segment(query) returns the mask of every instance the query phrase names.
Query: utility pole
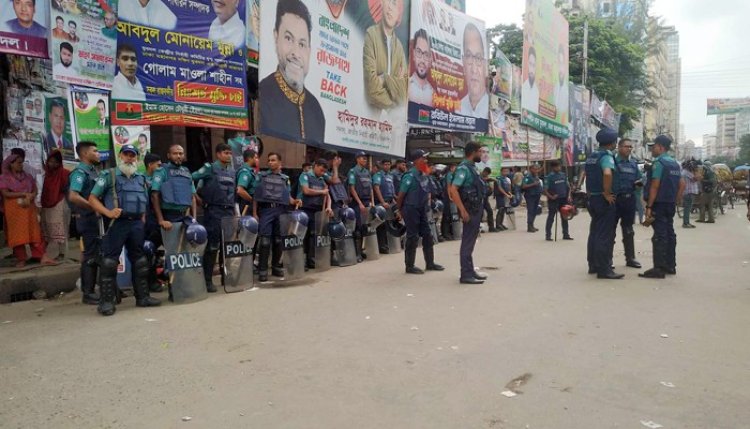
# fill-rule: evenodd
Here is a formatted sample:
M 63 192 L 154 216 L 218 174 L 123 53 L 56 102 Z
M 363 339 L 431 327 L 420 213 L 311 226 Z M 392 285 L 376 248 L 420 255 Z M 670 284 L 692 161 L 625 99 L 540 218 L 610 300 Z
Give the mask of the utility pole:
M 584 22 L 583 50 L 583 66 L 582 81 L 582 85 L 585 87 L 587 83 L 588 73 L 588 18 Z

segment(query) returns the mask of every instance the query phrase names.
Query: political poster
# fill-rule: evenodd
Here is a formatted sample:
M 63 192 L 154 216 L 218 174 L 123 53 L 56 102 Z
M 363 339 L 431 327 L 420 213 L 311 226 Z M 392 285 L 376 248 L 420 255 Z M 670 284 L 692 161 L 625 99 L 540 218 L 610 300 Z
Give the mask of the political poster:
M 512 80 L 511 105 L 510 112 L 515 115 L 521 115 L 521 99 L 522 87 L 521 83 L 522 69 L 516 65 L 512 65 Z
M 113 146 L 113 151 L 117 166 L 121 163 L 119 155 L 120 149 L 127 144 L 132 144 L 139 150 L 138 163 L 138 171 L 142 173 L 146 171 L 143 159 L 145 154 L 151 151 L 151 137 L 149 125 L 141 125 L 125 126 L 121 125 L 111 127 Z
M 523 49 L 521 111 L 522 123 L 543 133 L 558 137 L 568 137 L 569 80 L 568 71 L 568 22 L 551 1 L 529 0 L 527 6 L 524 21 L 524 34 Z
M 4 5 L 0 9 L 0 53 L 9 53 L 44 58 L 48 57 L 49 4 L 42 0 L 3 0 Z
M 54 79 L 59 82 L 109 90 L 112 86 L 112 78 L 114 74 L 114 59 L 117 41 L 116 18 L 117 0 L 79 0 L 75 1 L 49 0 L 50 4 L 50 54 L 53 66 L 52 70 Z
M 75 154 L 70 117 L 66 97 L 47 97 L 45 100 L 45 121 L 44 150 L 47 155 L 54 149 L 60 150 L 64 161 L 73 162 L 76 160 Z
M 115 75 L 112 88 L 112 123 L 118 125 L 161 125 L 198 126 L 246 130 L 249 126 L 246 90 L 247 55 L 246 51 L 245 0 L 212 1 L 208 0 L 151 0 L 144 5 L 138 0 L 119 0 L 118 47 L 115 57 Z
M 582 86 L 577 85 L 570 83 L 570 128 L 573 134 L 568 138 L 572 138 L 572 157 L 570 165 L 581 162 L 585 162 L 591 151 L 589 140 L 590 94 L 589 90 Z
M 38 91 L 32 91 L 25 97 L 24 104 L 24 127 L 28 136 L 32 134 L 40 140 L 44 136 L 45 130 L 45 94 Z
M 491 84 L 491 93 L 498 96 L 501 99 L 507 102 L 511 101 L 513 85 L 513 65 L 505 55 L 499 50 L 497 50 L 494 58 L 495 69 L 491 75 L 492 79 Z
M 109 159 L 111 147 L 110 141 L 109 96 L 107 92 L 98 91 L 81 88 L 71 87 L 68 97 L 69 112 L 70 112 L 73 142 L 74 146 L 81 141 L 90 141 L 95 143 L 99 152 L 101 162 Z
M 490 94 L 489 115 L 489 126 L 487 134 L 492 137 L 502 137 L 502 132 L 505 126 L 505 113 L 507 102 L 501 99 L 498 95 Z
M 750 97 L 743 98 L 723 98 L 707 99 L 707 115 L 711 115 L 732 114 L 750 110 Z
M 400 156 L 405 154 L 407 85 L 409 68 L 409 0 L 338 1 L 300 0 L 263 0 L 261 11 L 261 53 L 259 72 L 260 134 L 318 147 L 332 145 L 351 151 L 363 150 L 368 152 Z
M 492 174 L 495 175 L 499 174 L 502 166 L 503 156 L 504 150 L 503 139 L 498 137 L 484 136 L 476 136 L 476 142 L 480 145 L 481 161 L 475 165 L 480 173 L 484 168 L 488 167 L 492 170 Z
M 484 22 L 470 17 L 442 3 L 425 0 L 414 0 L 412 4 L 411 27 L 413 33 L 411 41 L 412 53 L 409 82 L 409 97 L 408 120 L 411 125 L 466 132 L 487 132 L 489 104 L 487 48 Z
M 247 51 L 248 65 L 257 69 L 259 61 L 259 44 L 258 35 L 260 35 L 260 0 L 247 0 L 248 4 L 246 10 L 247 15 L 246 20 L 248 26 L 247 31 L 246 43 Z

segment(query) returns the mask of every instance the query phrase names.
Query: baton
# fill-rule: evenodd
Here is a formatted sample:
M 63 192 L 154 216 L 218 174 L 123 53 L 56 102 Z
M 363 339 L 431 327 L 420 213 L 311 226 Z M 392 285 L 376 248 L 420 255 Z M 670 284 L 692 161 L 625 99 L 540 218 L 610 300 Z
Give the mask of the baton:
M 114 207 L 115 209 L 119 208 L 119 205 L 117 193 L 116 189 L 115 170 L 116 169 L 113 168 L 109 169 L 111 177 L 112 177 L 112 187 L 113 201 Z M 112 218 L 109 224 L 109 228 L 111 228 L 115 222 L 116 218 Z

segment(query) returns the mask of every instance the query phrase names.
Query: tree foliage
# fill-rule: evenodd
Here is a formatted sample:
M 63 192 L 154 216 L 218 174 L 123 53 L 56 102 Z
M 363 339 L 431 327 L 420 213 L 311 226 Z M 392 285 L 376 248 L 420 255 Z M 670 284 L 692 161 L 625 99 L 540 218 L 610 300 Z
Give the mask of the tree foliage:
M 515 24 L 505 25 L 507 24 L 500 24 L 488 29 L 487 30 L 487 36 L 491 43 L 491 58 L 494 58 L 496 50 L 501 50 L 512 63 L 519 66 L 522 64 L 523 40 L 523 30 Z
M 739 150 L 738 160 L 740 164 L 750 163 L 750 134 L 745 134 L 747 135 L 742 136 L 739 143 L 740 151 Z

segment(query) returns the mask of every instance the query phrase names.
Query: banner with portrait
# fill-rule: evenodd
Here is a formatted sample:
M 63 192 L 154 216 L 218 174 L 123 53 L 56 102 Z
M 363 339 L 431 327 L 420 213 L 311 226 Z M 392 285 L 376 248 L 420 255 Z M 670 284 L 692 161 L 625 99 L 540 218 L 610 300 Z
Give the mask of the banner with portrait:
M 522 110 L 521 109 L 521 104 L 522 84 L 521 80 L 522 72 L 522 68 L 515 65 L 512 65 L 512 80 L 511 105 L 510 112 L 515 115 L 520 115 Z
M 707 99 L 707 115 L 712 115 L 731 114 L 746 111 L 750 111 L 750 97 L 745 97 L 743 98 L 719 98 Z
M 75 147 L 81 140 L 95 142 L 100 155 L 100 161 L 105 161 L 109 159 L 111 149 L 109 109 L 109 96 L 107 92 L 92 90 L 83 88 L 71 87 L 68 96 L 68 106 L 70 112 L 73 142 Z
M 49 5 L 43 0 L 3 0 L 3 5 L 0 9 L 0 53 L 7 53 L 44 58 L 48 57 Z
M 589 142 L 589 131 L 590 103 L 589 99 L 590 95 L 590 91 L 585 87 L 570 83 L 570 122 L 569 126 L 572 132 L 572 148 L 572 154 L 571 165 L 581 162 L 585 162 L 591 152 L 591 148 Z
M 146 125 L 123 126 L 111 126 L 114 157 L 118 166 L 121 163 L 119 155 L 120 149 L 127 144 L 132 144 L 139 150 L 138 163 L 138 171 L 142 173 L 146 171 L 143 159 L 146 153 L 150 152 L 151 146 L 151 141 L 150 126 Z
M 261 11 L 261 53 L 259 73 L 260 134 L 318 147 L 330 145 L 353 151 L 363 150 L 368 152 L 404 156 L 406 141 L 406 108 L 409 65 L 409 24 L 410 0 L 337 1 L 301 0 L 263 0 Z
M 112 86 L 112 81 L 114 74 L 114 62 L 117 40 L 116 18 L 117 8 L 117 0 L 48 0 L 51 6 L 49 14 L 51 28 L 50 33 L 50 55 L 53 66 L 52 70 L 54 79 L 59 82 L 109 90 Z
M 145 7 L 137 0 L 119 0 L 118 46 L 115 57 L 116 69 L 112 90 L 112 123 L 119 125 L 160 125 L 199 126 L 245 130 L 249 127 L 246 91 L 246 77 L 247 59 L 246 51 L 245 0 L 212 1 L 208 0 L 150 0 Z
M 492 170 L 492 175 L 498 175 L 502 166 L 502 162 L 504 157 L 504 148 L 503 139 L 498 137 L 484 136 L 478 136 L 475 140 L 481 146 L 480 150 L 481 154 L 481 161 L 475 165 L 480 173 L 485 167 L 488 167 Z
M 413 125 L 465 132 L 487 132 L 489 104 L 487 46 L 484 22 L 470 17 L 442 3 L 428 0 L 414 0 L 412 4 L 411 27 L 413 33 L 411 38 L 412 60 L 410 68 L 408 122 Z
M 569 86 L 568 65 L 568 51 L 569 32 L 568 22 L 551 1 L 527 1 L 527 8 L 524 19 L 524 28 L 522 76 L 522 123 L 527 125 L 543 133 L 559 137 L 567 137 L 568 133 Z
M 71 162 L 76 161 L 75 148 L 73 141 L 71 122 L 66 97 L 47 97 L 45 100 L 45 120 L 44 118 L 45 133 L 43 141 L 45 154 L 49 154 L 52 149 L 60 149 L 64 161 Z
M 257 69 L 259 62 L 259 51 L 260 47 L 258 37 L 260 33 L 260 0 L 247 0 L 246 16 L 247 28 L 247 34 L 246 41 L 248 65 Z
M 501 99 L 509 103 L 511 101 L 513 80 L 513 65 L 500 49 L 496 50 L 494 61 L 495 69 L 491 76 L 492 77 L 491 86 L 491 93 L 498 96 Z

